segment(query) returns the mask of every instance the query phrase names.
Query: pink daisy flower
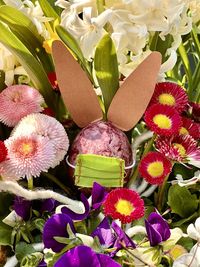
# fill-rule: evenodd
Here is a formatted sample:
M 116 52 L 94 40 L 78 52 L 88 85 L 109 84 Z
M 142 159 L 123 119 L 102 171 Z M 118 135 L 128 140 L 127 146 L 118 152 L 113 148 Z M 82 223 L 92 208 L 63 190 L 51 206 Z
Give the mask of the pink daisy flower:
M 53 145 L 53 146 L 55 150 L 55 157 L 53 162 L 51 166 L 53 168 L 59 164 L 62 159 L 63 161 L 63 159 L 67 152 L 69 147 L 69 142 L 67 134 L 64 128 L 61 123 L 54 118 L 46 115 L 44 114 L 36 113 L 38 114 L 31 114 L 22 119 L 17 126 L 13 129 L 12 136 L 16 137 L 21 136 L 28 136 L 32 134 L 38 135 L 42 137 L 46 137 L 48 140 L 48 144 Z
M 164 180 L 167 175 L 171 172 L 172 166 L 171 162 L 164 156 L 160 153 L 158 152 L 150 152 L 145 156 L 143 157 L 140 163 L 139 167 L 139 171 L 141 175 L 145 180 L 151 184 L 161 184 Z
M 49 143 L 47 138 L 42 137 L 31 134 L 33 135 L 25 136 L 11 137 L 5 141 L 6 146 L 8 150 L 9 160 L 6 161 L 4 167 L 7 171 L 7 172 L 13 176 L 21 178 L 25 178 L 35 177 L 39 176 L 42 171 L 46 171 L 50 168 L 53 163 L 55 155 L 55 151 L 52 145 Z
M 156 104 L 155 104 L 151 106 L 146 110 L 144 118 L 147 125 L 151 130 L 160 135 L 164 135 L 169 136 L 175 134 L 177 134 L 181 126 L 181 118 L 174 108 L 166 105 Z
M 10 86 L 3 90 L 0 94 L 0 121 L 7 125 L 7 126 L 12 127 L 14 126 L 25 116 L 32 113 L 37 113 L 42 111 L 44 109 L 40 106 L 44 103 L 44 100 L 41 94 L 35 89 L 29 86 L 25 85 L 12 85 L 14 86 Z
M 188 134 L 192 136 L 195 139 L 199 139 L 200 137 L 200 129 L 198 123 L 196 123 L 192 120 L 188 118 L 184 117 L 182 117 L 182 126 L 179 131 L 179 134 L 182 135 L 188 135 Z
M 200 149 L 197 145 L 197 142 L 189 135 L 177 135 L 179 136 L 165 137 L 158 137 L 155 143 L 156 147 L 159 151 L 161 153 L 171 160 L 179 162 L 188 163 L 195 166 L 200 167 Z
M 161 82 L 163 83 L 158 83 L 155 88 L 155 90 L 151 100 L 150 105 L 154 104 L 158 104 L 167 105 L 175 108 L 178 112 L 182 112 L 185 109 L 188 102 L 188 97 L 185 91 L 182 87 L 175 83 L 169 82 Z
M 103 205 L 104 212 L 106 216 L 110 216 L 114 219 L 118 219 L 123 223 L 129 223 L 140 218 L 144 216 L 144 201 L 142 200 L 137 192 L 129 189 L 124 188 L 121 188 L 113 190 L 112 191 L 108 193 L 104 202 Z

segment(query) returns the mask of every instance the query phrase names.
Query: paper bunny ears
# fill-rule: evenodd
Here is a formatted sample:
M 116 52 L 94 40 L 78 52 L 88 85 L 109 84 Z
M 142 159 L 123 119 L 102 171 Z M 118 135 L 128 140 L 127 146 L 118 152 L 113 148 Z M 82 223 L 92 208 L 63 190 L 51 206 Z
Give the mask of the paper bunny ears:
M 92 85 L 84 71 L 65 46 L 61 41 L 54 41 L 53 46 L 53 55 L 58 83 L 65 104 L 76 124 L 80 127 L 86 127 L 89 123 L 102 120 L 103 116 L 97 97 Z M 108 121 L 109 121 L 118 128 L 124 131 L 128 131 L 139 121 L 148 105 L 154 91 L 156 80 L 161 63 L 161 54 L 158 52 L 152 52 L 129 76 L 124 82 L 118 90 L 113 99 L 108 110 L 107 117 Z

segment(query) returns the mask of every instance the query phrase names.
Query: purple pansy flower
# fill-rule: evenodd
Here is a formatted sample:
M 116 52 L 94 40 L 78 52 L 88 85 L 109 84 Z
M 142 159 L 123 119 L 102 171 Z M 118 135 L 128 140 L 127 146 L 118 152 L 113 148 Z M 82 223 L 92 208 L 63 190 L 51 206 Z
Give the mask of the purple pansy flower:
M 45 211 L 49 212 L 53 212 L 56 207 L 57 205 L 58 207 L 59 202 L 54 199 L 50 198 L 45 200 L 44 200 L 41 205 L 40 212 L 41 213 L 45 212 Z
M 28 220 L 30 216 L 30 210 L 32 203 L 32 202 L 25 199 L 21 197 L 17 196 L 16 195 L 14 202 L 13 208 L 14 210 L 17 214 L 19 216 L 23 218 L 23 220 Z
M 147 233 L 150 243 L 151 246 L 155 246 L 162 242 L 162 241 L 166 241 L 170 236 L 170 231 L 168 223 L 163 219 L 161 215 L 156 212 L 153 212 L 149 215 L 148 220 L 145 220 L 145 225 Z
M 59 252 L 67 245 L 57 242 L 54 237 L 64 237 L 68 238 L 67 225 L 69 224 L 74 234 L 75 232 L 75 231 L 73 223 L 70 217 L 65 214 L 55 214 L 49 218 L 46 222 L 43 229 L 43 240 L 45 248 L 50 248 L 55 252 Z
M 47 267 L 47 264 L 44 260 L 44 258 L 38 265 L 37 267 Z
M 136 248 L 136 246 L 135 244 L 118 225 L 114 222 L 110 225 L 108 219 L 105 217 L 103 220 L 93 232 L 91 235 L 92 237 L 97 236 L 99 239 L 100 244 L 108 248 L 111 247 L 115 248 L 115 250 L 109 255 L 113 257 L 120 249 L 122 249 L 122 242 L 126 247 L 131 248 Z M 114 232 L 112 231 L 113 229 L 114 231 Z
M 104 187 L 99 184 L 95 182 L 93 183 L 92 194 L 92 208 L 94 209 L 98 209 L 102 204 L 107 194 L 108 194 Z
M 92 192 L 92 209 L 97 209 L 100 207 L 104 200 L 107 194 L 107 193 L 104 187 L 103 187 L 99 184 L 95 182 L 94 181 Z M 62 213 L 67 214 L 73 220 L 83 220 L 87 218 L 90 212 L 90 208 L 88 200 L 84 194 L 81 194 L 81 201 L 82 201 L 85 208 L 85 212 L 81 214 L 77 213 L 66 207 L 64 207 L 61 209 Z
M 61 267 L 65 266 L 70 267 L 86 267 L 90 266 L 91 267 L 120 267 L 121 265 L 116 262 L 106 255 L 97 253 L 95 252 L 89 247 L 82 245 L 81 245 L 71 249 L 62 256 L 54 265 L 54 267 Z

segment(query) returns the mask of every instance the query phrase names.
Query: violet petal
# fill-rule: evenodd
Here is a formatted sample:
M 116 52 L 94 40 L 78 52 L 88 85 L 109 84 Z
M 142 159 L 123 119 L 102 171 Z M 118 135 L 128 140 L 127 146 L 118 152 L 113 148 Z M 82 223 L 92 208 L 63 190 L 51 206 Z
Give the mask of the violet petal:
M 99 258 L 100 266 L 103 267 L 120 267 L 121 265 L 108 256 L 104 254 L 97 254 L 98 260 Z
M 145 225 L 149 241 L 150 241 L 150 245 L 153 246 L 155 246 L 162 242 L 162 237 L 160 233 L 155 229 L 154 228 L 146 219 L 145 221 Z
M 167 222 L 163 218 L 161 215 L 155 212 L 153 212 L 149 215 L 148 220 L 148 222 L 152 225 L 155 230 L 159 232 L 162 237 L 162 241 L 166 241 L 170 236 L 171 235 L 169 226 Z
M 90 209 L 88 199 L 83 195 L 85 194 L 81 194 L 81 198 L 80 196 L 82 202 L 83 202 L 85 208 L 85 212 L 82 214 L 76 213 L 68 208 L 66 207 L 64 207 L 60 210 L 65 214 L 66 214 L 73 220 L 83 220 L 88 217 Z
M 28 220 L 30 216 L 30 211 L 32 203 L 32 202 L 25 199 L 21 197 L 17 196 L 16 196 L 14 201 L 14 205 L 13 208 L 17 214 L 17 215 L 21 217 L 25 220 Z
M 93 183 L 92 194 L 92 208 L 94 209 L 98 209 L 102 204 L 105 198 L 108 193 L 106 191 L 104 187 L 99 184 L 95 182 Z
M 97 236 L 99 238 L 100 244 L 106 246 L 108 249 L 114 242 L 114 235 L 112 234 L 112 230 L 111 230 L 109 222 L 107 217 L 105 217 L 102 221 L 92 233 L 91 236 L 93 237 Z
M 64 254 L 54 265 L 54 267 L 65 267 L 63 266 L 72 267 L 101 267 L 97 256 L 95 252 L 89 247 L 82 245 L 69 250 L 69 251 Z
M 59 203 L 60 202 L 58 202 L 55 200 L 51 198 L 44 200 L 41 205 L 40 212 L 42 213 L 46 211 L 51 212 L 52 212 Z
M 49 218 L 46 222 L 43 229 L 43 240 L 45 248 L 50 248 L 55 252 L 60 252 L 66 245 L 60 243 L 54 239 L 55 235 L 57 237 L 64 237 L 68 238 L 67 227 L 68 223 L 75 234 L 75 230 L 73 224 L 73 223 L 70 217 L 65 214 L 55 214 Z

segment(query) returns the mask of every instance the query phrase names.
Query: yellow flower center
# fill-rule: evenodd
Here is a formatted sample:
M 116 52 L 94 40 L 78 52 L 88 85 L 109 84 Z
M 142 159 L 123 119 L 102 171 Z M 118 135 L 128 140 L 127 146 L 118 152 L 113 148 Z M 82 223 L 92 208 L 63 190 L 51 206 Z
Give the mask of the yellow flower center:
M 123 215 L 129 216 L 127 215 L 129 215 L 133 212 L 134 208 L 134 207 L 130 201 L 122 199 L 119 199 L 115 205 L 116 211 Z
M 175 102 L 176 104 L 174 96 L 170 95 L 172 94 L 162 93 L 164 94 L 159 95 L 159 102 L 160 104 L 164 104 L 172 106 L 174 106 Z
M 15 153 L 16 153 L 21 157 L 25 157 L 25 158 L 33 156 L 36 153 L 37 149 L 37 142 L 34 140 L 29 140 L 25 139 L 27 140 L 17 140 L 17 143 L 16 141 L 14 149 Z
M 186 154 L 186 150 L 183 146 L 183 145 L 176 143 L 174 143 L 173 146 L 178 149 L 178 151 L 181 156 L 185 156 Z
M 33 150 L 33 145 L 29 143 L 22 143 L 21 148 L 22 153 L 25 155 L 26 155 L 30 154 Z
M 171 127 L 171 123 L 172 125 L 170 118 L 169 118 L 165 115 L 162 114 L 158 114 L 154 116 L 153 121 L 159 128 L 164 129 L 170 129 Z
M 183 135 L 188 135 L 189 134 L 188 130 L 184 127 L 181 127 L 180 131 L 178 132 Z
M 148 165 L 147 172 L 153 177 L 158 177 L 162 175 L 164 171 L 163 163 L 160 161 L 155 161 L 157 162 L 153 162 Z

